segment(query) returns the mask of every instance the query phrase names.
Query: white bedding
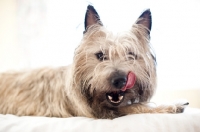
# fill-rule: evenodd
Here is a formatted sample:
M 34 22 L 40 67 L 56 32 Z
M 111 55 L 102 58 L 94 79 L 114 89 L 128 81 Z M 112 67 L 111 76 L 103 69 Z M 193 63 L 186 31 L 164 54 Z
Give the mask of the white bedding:
M 88 131 L 97 132 L 106 132 L 104 131 L 112 132 L 110 131 L 119 132 L 134 132 L 190 132 L 200 132 L 200 109 L 187 108 L 183 114 L 140 114 L 130 115 L 114 119 L 115 120 L 101 119 L 94 119 L 82 117 L 62 118 L 35 117 L 31 117 L 27 116 L 19 117 L 12 115 L 0 115 L 0 132 L 67 132 L 72 131 L 79 132 L 90 132 Z

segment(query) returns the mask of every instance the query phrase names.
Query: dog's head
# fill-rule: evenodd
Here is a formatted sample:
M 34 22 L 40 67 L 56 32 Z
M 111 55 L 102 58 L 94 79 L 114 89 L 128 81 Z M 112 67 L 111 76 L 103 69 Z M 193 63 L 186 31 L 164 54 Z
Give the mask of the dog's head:
M 76 49 L 74 59 L 74 85 L 80 88 L 80 91 L 94 111 L 93 111 L 96 116 L 98 112 L 98 114 L 105 117 L 109 115 L 102 114 L 104 113 L 109 114 L 108 110 L 115 111 L 121 107 L 125 107 L 137 103 L 147 102 L 152 96 L 154 92 L 156 83 L 156 60 L 149 43 L 151 26 L 151 14 L 150 10 L 146 10 L 141 14 L 136 22 L 132 26 L 129 31 L 116 34 L 110 33 L 112 32 L 106 30 L 102 23 L 98 14 L 92 5 L 88 5 L 85 17 L 85 29 L 82 41 L 78 48 Z

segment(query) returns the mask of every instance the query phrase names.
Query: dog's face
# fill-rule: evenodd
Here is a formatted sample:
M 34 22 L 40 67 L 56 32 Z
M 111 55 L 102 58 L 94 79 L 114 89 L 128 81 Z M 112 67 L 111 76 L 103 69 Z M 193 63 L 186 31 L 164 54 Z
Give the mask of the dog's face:
M 156 69 L 155 65 L 156 61 L 151 49 L 149 42 L 151 26 L 151 14 L 149 10 L 147 10 L 140 16 L 136 22 L 132 27 L 130 31 L 119 33 L 115 35 L 105 29 L 96 10 L 92 6 L 88 6 L 85 18 L 85 30 L 83 38 L 78 48 L 76 49 L 74 59 L 74 84 L 79 86 L 80 90 L 82 94 L 86 99 L 94 111 L 94 114 L 105 113 L 109 112 L 105 110 L 116 110 L 121 107 L 125 107 L 132 104 L 137 103 L 145 102 L 149 100 L 152 96 L 155 89 L 156 81 Z

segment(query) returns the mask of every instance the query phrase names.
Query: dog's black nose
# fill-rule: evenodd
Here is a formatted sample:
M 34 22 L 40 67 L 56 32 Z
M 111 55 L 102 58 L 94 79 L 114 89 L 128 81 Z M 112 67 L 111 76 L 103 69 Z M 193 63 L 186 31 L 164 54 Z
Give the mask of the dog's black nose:
M 111 81 L 112 84 L 115 88 L 120 89 L 124 87 L 126 85 L 127 79 L 125 76 L 117 76 L 119 77 L 114 77 Z

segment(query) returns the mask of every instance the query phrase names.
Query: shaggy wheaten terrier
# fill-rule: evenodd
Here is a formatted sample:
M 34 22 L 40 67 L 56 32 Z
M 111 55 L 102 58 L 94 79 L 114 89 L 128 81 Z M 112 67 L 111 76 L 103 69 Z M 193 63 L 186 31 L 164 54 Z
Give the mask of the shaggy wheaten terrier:
M 12 114 L 20 116 L 37 116 L 60 117 L 82 116 L 96 118 L 115 118 L 129 114 L 142 113 L 182 113 L 187 103 L 177 103 L 170 105 L 162 105 L 153 107 L 148 105 L 150 99 L 155 92 L 156 84 L 156 59 L 149 43 L 152 20 L 151 13 L 149 9 L 143 12 L 132 26 L 129 31 L 116 34 L 114 34 L 106 29 L 103 25 L 98 14 L 92 5 L 88 5 L 85 17 L 85 29 L 84 34 L 79 46 L 76 48 L 73 62 L 70 66 L 55 68 L 45 68 L 28 71 L 0 73 L 0 114 Z

